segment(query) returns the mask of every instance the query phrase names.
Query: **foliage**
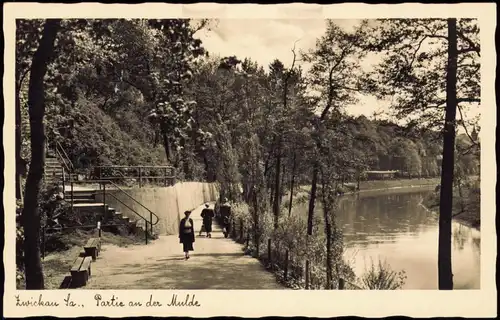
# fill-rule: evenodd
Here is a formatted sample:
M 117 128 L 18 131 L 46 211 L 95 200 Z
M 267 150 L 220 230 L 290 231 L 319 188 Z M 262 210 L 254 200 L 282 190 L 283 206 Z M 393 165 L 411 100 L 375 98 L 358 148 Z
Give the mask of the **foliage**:
M 447 24 L 446 19 L 379 19 L 374 21 L 366 22 L 371 26 L 364 30 L 363 42 L 360 47 L 375 52 L 379 52 L 384 54 L 382 61 L 367 80 L 366 87 L 371 88 L 380 98 L 391 97 L 393 110 L 398 118 L 407 120 L 409 126 L 437 128 L 441 131 L 444 119 L 444 104 L 446 100 L 447 32 Z M 479 26 L 476 19 L 464 19 L 458 19 L 458 76 L 457 91 L 459 93 L 458 106 L 462 111 L 475 106 L 480 102 Z M 471 126 L 474 120 L 467 121 L 460 119 L 464 126 Z
M 153 165 L 170 164 L 176 167 L 177 180 L 216 181 L 221 185 L 221 196 L 231 199 L 236 218 L 242 218 L 256 255 L 265 255 L 268 238 L 272 240 L 272 250 L 290 253 L 290 268 L 301 268 L 304 260 L 310 261 L 317 286 L 333 288 L 339 277 L 350 278 L 353 271 L 342 261 L 343 245 L 341 227 L 335 223 L 337 195 L 354 190 L 353 183 L 362 180 L 366 170 L 399 170 L 411 177 L 434 177 L 440 173 L 441 130 L 435 130 L 442 122 L 445 76 L 445 19 L 387 19 L 363 22 L 350 33 L 329 19 L 325 33 L 311 51 L 298 55 L 291 47 L 292 63 L 288 66 L 276 59 L 266 68 L 248 58 L 208 56 L 195 32 L 208 26 L 210 21 L 202 20 L 197 26 L 194 21 L 183 19 L 146 20 L 142 19 L 63 19 L 55 45 L 55 51 L 46 76 L 46 135 L 50 142 L 59 141 L 77 168 L 86 170 L 99 165 Z M 40 37 L 42 21 L 21 19 L 18 23 L 16 58 L 17 101 L 20 109 L 21 157 L 30 160 L 27 108 L 27 85 L 24 81 Z M 474 45 L 478 28 L 472 19 L 459 19 L 459 100 L 460 110 L 479 100 L 478 46 Z M 402 126 L 389 121 L 349 116 L 346 111 L 364 93 L 376 94 L 381 98 L 394 97 L 392 105 L 396 118 L 407 120 L 408 125 Z M 467 176 L 479 173 L 479 143 L 467 132 L 463 139 L 457 139 L 456 187 L 467 185 Z M 311 205 L 320 200 L 323 214 L 306 221 L 300 217 L 287 214 L 288 208 L 305 201 L 308 196 Z M 360 60 L 373 51 L 387 55 L 371 73 L 364 74 Z M 49 215 L 58 215 L 59 205 L 44 198 L 40 204 Z M 298 185 L 310 185 L 313 180 L 319 190 L 304 195 L 296 190 Z M 301 59 L 312 67 L 306 72 L 296 63 Z M 277 267 L 283 268 L 284 258 L 278 255 Z M 457 122 L 467 128 L 471 124 L 461 119 Z M 66 214 L 69 220 L 79 220 Z
M 377 265 L 374 264 L 373 260 L 371 260 L 371 264 L 369 268 L 359 279 L 360 285 L 362 289 L 371 290 L 393 290 L 402 289 L 405 283 L 406 279 L 406 275 L 404 271 L 397 272 L 392 270 L 388 264 L 384 261 L 379 260 Z

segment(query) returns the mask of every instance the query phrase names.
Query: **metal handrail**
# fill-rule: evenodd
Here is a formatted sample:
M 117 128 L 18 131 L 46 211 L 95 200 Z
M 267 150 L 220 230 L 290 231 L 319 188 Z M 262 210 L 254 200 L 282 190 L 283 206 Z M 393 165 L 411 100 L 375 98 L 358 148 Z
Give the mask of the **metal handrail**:
M 60 143 L 56 140 L 55 143 L 55 150 L 56 152 L 59 156 L 64 164 L 64 165 L 69 173 L 72 174 L 74 171 L 74 166 L 69 157 Z M 69 162 L 69 166 L 68 164 Z
M 172 166 L 159 166 L 155 165 L 151 166 L 146 166 L 142 165 L 136 166 L 118 165 L 108 165 L 104 166 L 94 166 L 94 168 L 134 168 L 153 168 L 166 169 L 164 168 L 170 169 L 174 169 L 174 167 Z
M 126 165 L 104 165 L 100 166 L 94 166 L 92 170 L 95 178 L 100 179 L 112 180 L 129 179 L 138 179 L 139 187 L 142 187 L 144 180 L 164 181 L 164 186 L 175 183 L 175 168 L 171 166 L 143 165 L 136 165 L 132 166 Z M 158 170 L 162 173 L 157 174 Z
M 102 183 L 108 183 L 113 185 L 116 189 L 120 191 L 124 194 L 130 199 L 132 200 L 146 210 L 157 219 L 154 224 L 152 221 L 149 221 L 141 215 L 135 211 L 136 210 L 130 209 L 133 211 L 139 216 L 147 222 L 150 223 L 151 226 L 155 226 L 159 222 L 159 218 L 155 213 L 138 201 L 125 191 L 118 186 L 118 185 L 113 182 L 109 180 L 99 180 L 104 182 Z M 116 198 L 113 194 L 112 196 Z
M 149 221 L 141 215 L 135 210 L 122 201 L 117 197 L 111 193 L 108 194 L 110 195 L 115 198 L 115 199 L 137 215 L 147 223 L 151 223 Z
M 106 201 L 106 195 L 108 194 L 112 196 L 119 202 L 124 205 L 130 210 L 135 213 L 137 217 L 145 221 L 146 231 L 145 229 L 146 245 L 148 242 L 148 226 L 150 226 L 150 231 L 153 232 L 153 226 L 157 225 L 160 219 L 155 213 L 138 201 L 133 197 L 113 182 L 109 180 L 104 180 L 101 179 L 97 180 L 82 180 L 77 182 L 79 183 L 96 184 L 103 185 L 103 190 L 102 190 L 104 197 L 103 202 L 104 204 L 105 216 L 107 212 Z M 126 204 L 115 196 L 114 194 L 106 192 L 106 184 L 110 184 L 114 186 L 119 191 L 124 194 L 133 201 L 143 208 L 149 212 L 149 219 L 145 217 L 141 214 Z M 73 210 L 74 197 L 73 199 L 73 185 L 74 181 L 70 181 L 71 183 L 71 206 Z M 153 223 L 153 215 L 157 219 Z

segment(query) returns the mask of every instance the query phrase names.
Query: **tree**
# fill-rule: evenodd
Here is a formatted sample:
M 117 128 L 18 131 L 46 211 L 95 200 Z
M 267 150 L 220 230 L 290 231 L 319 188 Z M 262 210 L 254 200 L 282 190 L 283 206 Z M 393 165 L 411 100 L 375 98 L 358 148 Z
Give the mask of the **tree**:
M 339 109 L 355 101 L 354 93 L 361 89 L 357 77 L 353 76 L 359 69 L 359 58 L 363 55 L 356 46 L 360 39 L 362 27 L 353 34 L 344 31 L 329 19 L 325 35 L 318 40 L 315 48 L 308 54 L 304 56 L 304 60 L 312 64 L 308 79 L 308 84 L 317 94 L 311 98 L 322 106 L 321 115 L 313 120 L 313 137 L 317 151 L 322 150 L 322 133 L 324 129 L 324 124 L 333 109 L 334 116 L 339 113 Z M 320 171 L 319 162 L 314 160 L 312 166 L 311 190 L 309 203 L 307 228 L 309 238 L 312 234 L 313 228 L 313 220 L 316 197 L 318 178 Z M 309 278 L 310 261 L 306 260 L 306 289 L 309 285 Z
M 30 70 L 30 75 L 28 99 L 29 114 L 30 118 L 31 142 L 31 160 L 26 185 L 22 222 L 25 236 L 24 244 L 25 260 L 26 289 L 44 289 L 44 280 L 40 257 L 40 217 L 38 205 L 38 199 L 40 192 L 43 177 L 45 161 L 45 136 L 43 119 L 45 111 L 44 94 L 44 77 L 47 71 L 47 66 L 54 50 L 54 44 L 60 24 L 60 19 L 49 19 L 45 22 L 40 43 L 34 55 Z
M 422 163 L 418 148 L 412 140 L 402 138 L 398 138 L 393 141 L 389 147 L 389 151 L 392 156 L 400 160 L 400 167 L 399 169 L 408 173 L 408 177 L 410 178 L 415 175 L 420 176 L 422 167 Z
M 443 136 L 443 156 L 441 182 L 440 203 L 439 228 L 438 267 L 439 289 L 453 289 L 453 281 L 451 251 L 452 224 L 451 226 L 453 203 L 453 190 L 454 158 L 455 136 L 456 132 L 455 125 L 457 102 L 457 57 L 458 53 L 457 46 L 457 20 L 452 18 L 448 20 L 448 56 L 446 90 L 446 103 L 445 120 Z
M 443 157 L 441 175 L 441 188 L 438 247 L 439 289 L 453 289 L 451 261 L 451 230 L 455 136 L 457 122 L 456 113 L 470 105 L 480 103 L 479 28 L 476 19 L 381 19 L 372 24 L 372 28 L 366 33 L 363 48 L 387 54 L 374 73 L 375 77 L 368 79 L 368 85 L 381 97 L 392 96 L 395 114 L 398 118 L 408 120 L 408 126 L 432 128 L 438 128 L 443 137 Z M 459 122 L 466 129 L 466 121 Z
M 16 69 L 15 100 L 16 140 L 16 199 L 22 200 L 22 192 L 21 175 L 24 175 L 25 164 L 27 160 L 22 157 L 22 145 L 24 141 L 22 126 L 22 118 L 23 108 L 21 100 L 21 91 L 26 85 L 26 80 L 30 70 L 30 65 L 33 54 L 36 50 L 42 29 L 42 21 L 33 19 L 33 20 L 18 19 L 16 22 Z

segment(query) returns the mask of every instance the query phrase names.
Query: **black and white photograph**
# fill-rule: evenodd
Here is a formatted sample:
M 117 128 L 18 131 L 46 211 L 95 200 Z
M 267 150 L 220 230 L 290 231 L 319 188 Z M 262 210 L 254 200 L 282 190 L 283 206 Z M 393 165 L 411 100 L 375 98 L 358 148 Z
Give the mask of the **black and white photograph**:
M 43 301 L 43 292 L 59 292 L 63 297 L 92 292 L 84 306 L 105 307 L 132 303 L 119 297 L 122 290 L 146 290 L 145 301 L 171 307 L 196 307 L 204 292 L 244 290 L 252 297 L 262 290 L 286 292 L 306 290 L 336 291 L 335 297 L 366 291 L 405 292 L 459 291 L 471 293 L 494 289 L 494 226 L 495 169 L 494 164 L 494 87 L 484 87 L 485 75 L 493 85 L 495 49 L 484 45 L 484 26 L 477 14 L 429 17 L 363 16 L 357 18 L 300 14 L 279 16 L 201 15 L 166 17 L 133 16 L 83 17 L 67 4 L 68 16 L 16 17 L 10 44 L 12 72 L 5 74 L 4 87 L 8 81 L 12 100 L 5 104 L 4 134 L 11 135 L 11 145 L 4 140 L 6 163 L 4 175 L 12 207 L 4 206 L 6 229 L 15 230 L 10 258 L 15 269 L 6 273 L 6 284 L 15 283 L 10 299 L 15 306 L 51 308 L 57 302 Z M 490 25 L 487 35 L 492 37 L 495 25 Z M 169 294 L 155 294 L 156 290 L 173 291 Z M 485 55 L 491 69 L 484 69 Z

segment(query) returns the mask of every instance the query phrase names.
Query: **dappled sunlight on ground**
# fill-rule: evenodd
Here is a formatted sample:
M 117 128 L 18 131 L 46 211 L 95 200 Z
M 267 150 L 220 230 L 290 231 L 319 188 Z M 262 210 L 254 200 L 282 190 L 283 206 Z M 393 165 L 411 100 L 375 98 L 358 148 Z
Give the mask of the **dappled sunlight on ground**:
M 191 258 L 186 261 L 183 255 L 182 246 L 179 242 L 177 235 L 163 236 L 147 246 L 135 246 L 127 248 L 104 244 L 102 252 L 96 262 L 92 264 L 92 276 L 85 289 L 284 289 L 276 280 L 273 274 L 265 270 L 259 261 L 243 254 L 242 246 L 229 239 L 224 238 L 219 227 L 214 223 L 212 237 L 198 236 L 201 225 L 200 208 L 193 211 L 192 216 L 196 230 L 195 251 L 190 254 Z

